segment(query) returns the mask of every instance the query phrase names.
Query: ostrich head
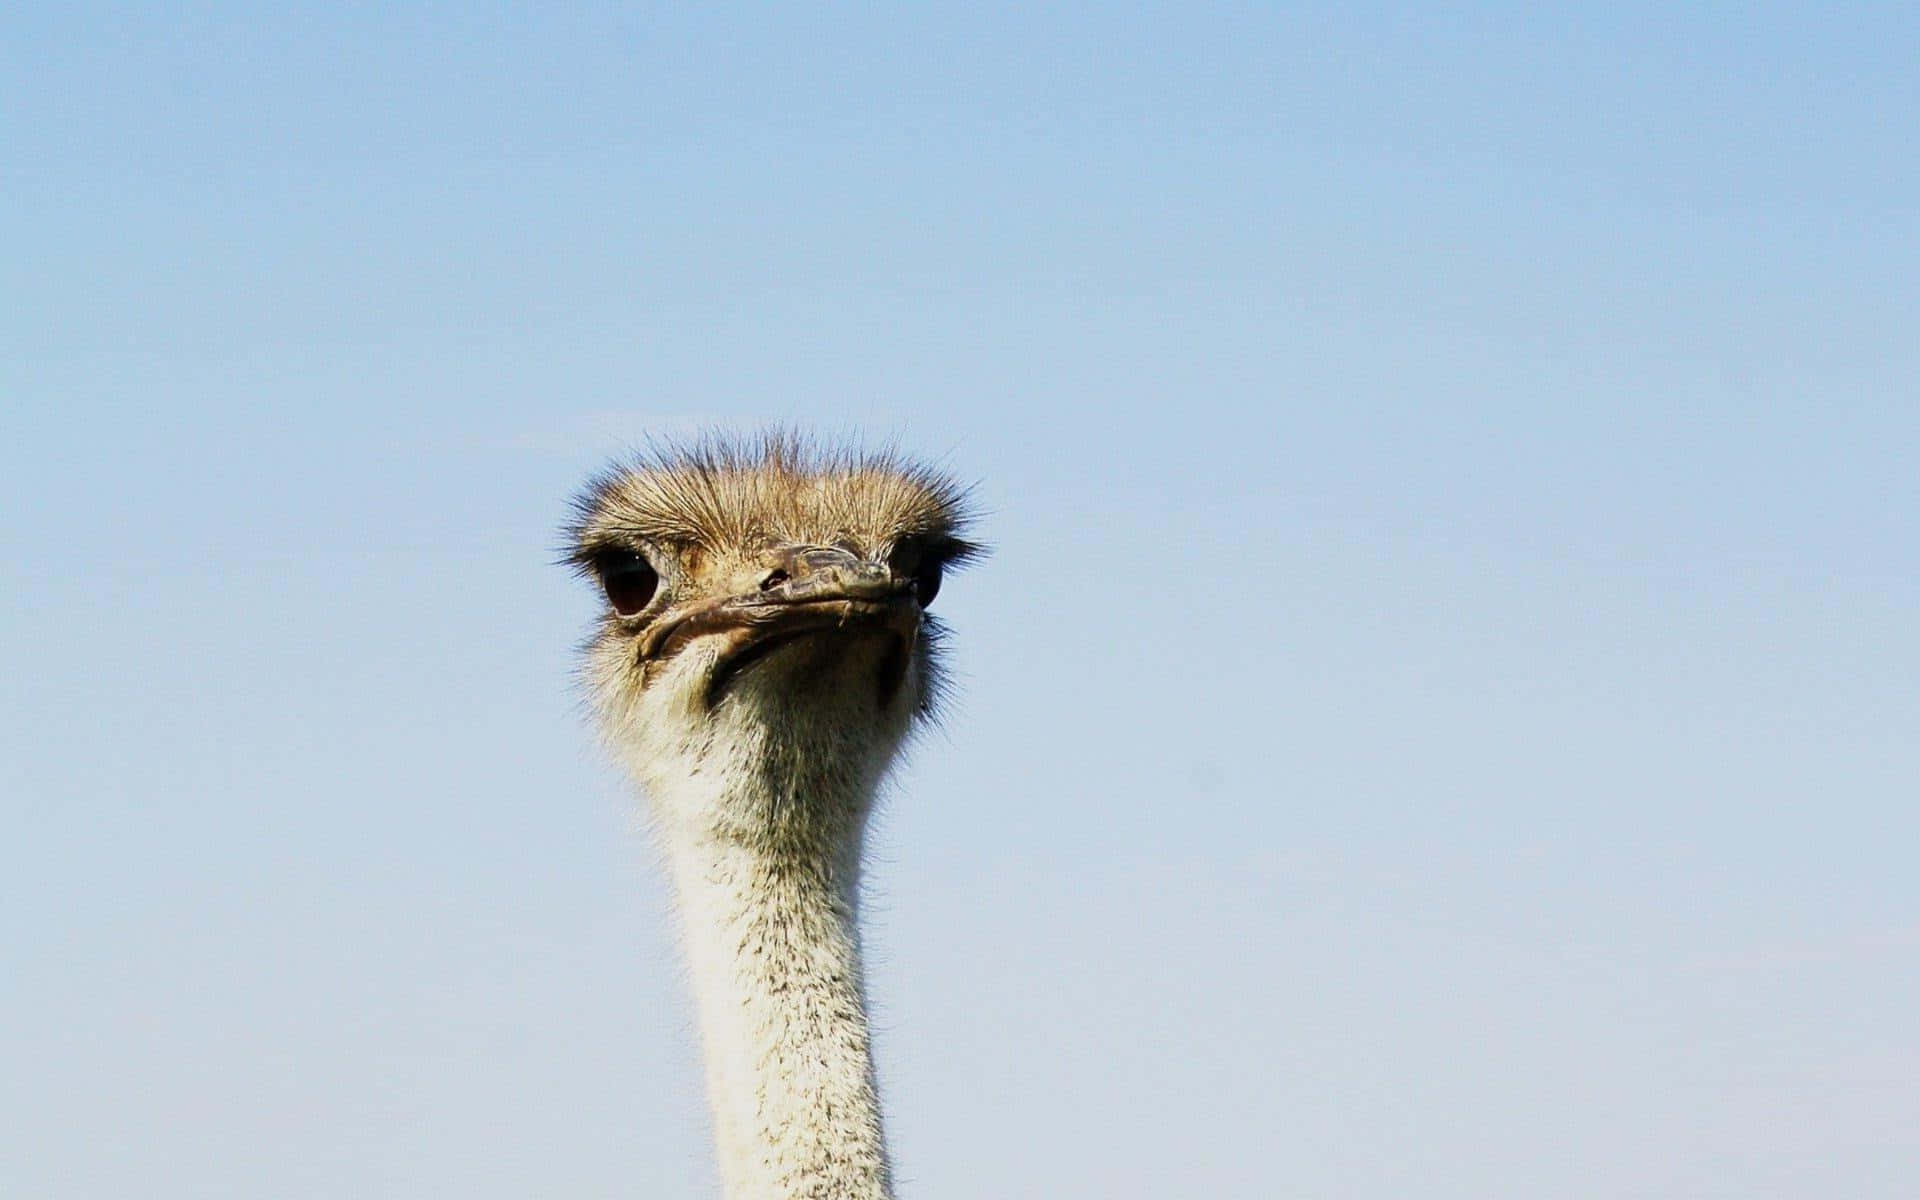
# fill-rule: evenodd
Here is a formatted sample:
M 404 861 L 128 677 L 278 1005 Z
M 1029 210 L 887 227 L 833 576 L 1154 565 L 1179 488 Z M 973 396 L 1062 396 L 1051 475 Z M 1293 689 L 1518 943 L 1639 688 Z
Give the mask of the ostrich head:
M 940 691 L 940 625 L 929 613 L 945 572 L 978 552 L 964 537 L 963 491 L 944 476 L 886 453 L 816 452 L 789 436 L 775 435 L 750 443 L 708 443 L 692 449 L 662 451 L 599 477 L 577 501 L 569 558 L 603 591 L 606 605 L 586 649 L 586 679 L 609 746 L 654 796 L 656 814 L 757 837 L 779 833 L 781 796 L 858 796 L 870 792 L 913 724 L 930 713 Z M 737 780 L 757 773 L 770 811 L 716 812 L 705 806 L 697 780 Z

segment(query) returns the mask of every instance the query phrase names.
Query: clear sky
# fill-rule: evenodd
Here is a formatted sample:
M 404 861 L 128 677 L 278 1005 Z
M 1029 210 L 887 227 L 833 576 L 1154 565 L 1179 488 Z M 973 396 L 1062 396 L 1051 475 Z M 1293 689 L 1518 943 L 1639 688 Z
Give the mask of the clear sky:
M 0 15 L 0 653 L 0 1192 L 31 1198 L 710 1197 L 714 1192 L 695 1044 L 660 884 L 627 787 L 596 756 L 568 671 L 596 598 L 552 563 L 568 497 L 589 472 L 649 435 L 777 422 L 896 441 L 976 481 L 994 556 L 943 590 L 963 691 L 945 730 L 918 748 L 876 828 L 871 914 L 880 1065 L 905 1198 L 1909 1198 L 1920 1175 L 1920 67 L 1920 15 L 1912 4 L 1379 7 L 1367 5 L 25 5 Z

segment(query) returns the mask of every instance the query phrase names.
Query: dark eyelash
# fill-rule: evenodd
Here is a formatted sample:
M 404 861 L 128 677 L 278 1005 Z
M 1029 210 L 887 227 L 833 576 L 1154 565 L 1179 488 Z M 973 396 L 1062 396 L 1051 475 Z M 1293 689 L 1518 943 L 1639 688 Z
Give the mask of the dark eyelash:
M 922 541 L 922 553 L 928 563 L 944 567 L 957 567 L 979 556 L 982 552 L 982 548 L 972 543 L 947 535 Z

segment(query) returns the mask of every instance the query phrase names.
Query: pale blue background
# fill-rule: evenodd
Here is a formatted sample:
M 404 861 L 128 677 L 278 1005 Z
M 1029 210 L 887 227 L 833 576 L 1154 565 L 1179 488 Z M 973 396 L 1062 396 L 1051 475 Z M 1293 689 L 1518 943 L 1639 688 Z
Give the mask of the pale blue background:
M 695 1049 L 658 881 L 625 788 L 595 757 L 567 672 L 595 598 L 552 563 L 567 498 L 587 472 L 648 434 L 777 421 L 892 438 L 977 481 L 995 556 L 942 594 L 964 690 L 946 730 L 918 750 L 876 834 L 873 974 L 883 1075 L 905 1197 L 1896 1198 L 1920 1188 L 1920 387 L 1920 12 L 1911 4 L 1536 7 L 1176 6 L 25 5 L 1 18 L 4 680 L 0 680 L 0 1192 L 31 1198 L 690 1197 L 713 1195 Z

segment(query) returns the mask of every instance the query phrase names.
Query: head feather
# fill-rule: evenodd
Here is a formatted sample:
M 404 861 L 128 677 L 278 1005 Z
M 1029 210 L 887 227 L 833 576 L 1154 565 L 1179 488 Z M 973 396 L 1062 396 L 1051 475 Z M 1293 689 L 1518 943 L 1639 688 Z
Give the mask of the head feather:
M 763 543 L 852 541 L 870 552 L 909 536 L 941 548 L 944 560 L 957 563 L 980 552 L 964 535 L 972 519 L 968 489 L 932 467 L 908 459 L 892 448 L 827 447 L 786 430 L 743 438 L 708 436 L 692 443 L 659 442 L 596 476 L 574 503 L 574 518 L 568 527 L 570 560 L 585 567 L 606 551 L 639 543 L 716 552 L 743 551 Z

